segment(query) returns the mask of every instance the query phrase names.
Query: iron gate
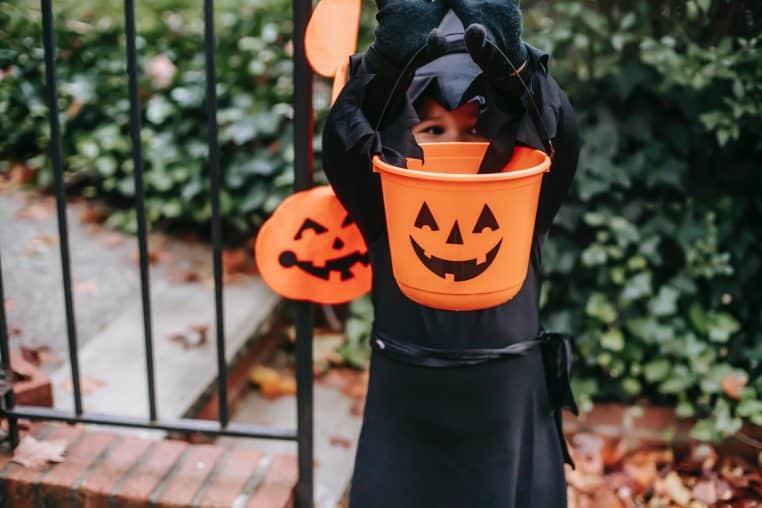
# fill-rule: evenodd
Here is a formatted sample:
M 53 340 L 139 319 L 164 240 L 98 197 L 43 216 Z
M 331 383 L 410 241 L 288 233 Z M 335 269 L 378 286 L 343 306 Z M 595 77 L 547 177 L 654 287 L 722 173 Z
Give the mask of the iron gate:
M 134 0 L 124 0 L 127 69 L 130 107 L 130 131 L 135 187 L 135 207 L 138 227 L 139 267 L 143 316 L 148 406 L 148 416 L 144 418 L 87 412 L 83 411 L 68 241 L 62 146 L 57 104 L 56 51 L 51 0 L 41 0 L 47 102 L 51 136 L 50 155 L 53 167 L 68 345 L 74 403 L 72 411 L 40 407 L 16 405 L 11 384 L 9 337 L 4 306 L 0 304 L 0 357 L 3 376 L 0 382 L 0 416 L 8 419 L 7 441 L 15 448 L 19 440 L 18 419 L 53 420 L 73 423 L 77 422 L 211 435 L 290 440 L 297 442 L 299 477 L 296 494 L 297 505 L 301 508 L 312 506 L 313 492 L 313 406 L 312 361 L 313 309 L 308 302 L 297 302 L 296 343 L 297 429 L 271 427 L 231 422 L 229 416 L 223 311 L 222 247 L 220 205 L 221 172 L 219 158 L 217 113 L 214 14 L 214 0 L 204 0 L 206 75 L 206 101 L 208 121 L 208 148 L 212 211 L 211 230 L 213 257 L 218 402 L 218 420 L 181 419 L 171 420 L 158 418 L 156 405 L 147 229 L 144 200 L 143 157 L 140 140 L 141 118 L 138 78 Z M 294 90 L 294 112 L 295 190 L 308 189 L 312 184 L 313 154 L 312 73 L 304 54 L 304 34 L 312 9 L 311 0 L 293 0 Z M 2 268 L 0 264 L 0 303 L 3 299 Z

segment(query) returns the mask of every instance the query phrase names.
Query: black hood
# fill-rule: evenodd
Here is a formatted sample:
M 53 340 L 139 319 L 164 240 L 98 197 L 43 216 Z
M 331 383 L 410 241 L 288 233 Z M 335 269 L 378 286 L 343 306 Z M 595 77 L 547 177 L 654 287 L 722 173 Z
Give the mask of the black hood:
M 448 49 L 446 54 L 419 68 L 416 72 L 412 82 L 407 91 L 408 98 L 413 105 L 423 95 L 427 93 L 444 107 L 451 111 L 480 95 L 474 88 L 476 78 L 482 74 L 481 68 L 475 63 L 467 52 L 463 42 L 464 28 L 461 22 L 453 12 L 449 11 L 440 24 L 439 28 L 445 36 L 448 42 Z

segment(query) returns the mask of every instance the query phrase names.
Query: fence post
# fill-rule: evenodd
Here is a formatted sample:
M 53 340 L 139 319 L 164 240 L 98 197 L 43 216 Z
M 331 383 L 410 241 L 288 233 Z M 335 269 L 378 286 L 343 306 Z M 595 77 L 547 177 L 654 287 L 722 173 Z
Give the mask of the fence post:
M 297 408 L 299 479 L 296 496 L 297 508 L 313 507 L 313 352 L 312 348 L 313 336 L 313 305 L 308 302 L 297 302 L 296 342 Z M 293 0 L 293 60 L 294 116 L 295 192 L 311 188 L 313 169 L 313 111 L 312 107 L 313 89 L 312 83 L 313 75 L 306 58 L 304 43 L 304 36 L 312 9 L 312 0 Z

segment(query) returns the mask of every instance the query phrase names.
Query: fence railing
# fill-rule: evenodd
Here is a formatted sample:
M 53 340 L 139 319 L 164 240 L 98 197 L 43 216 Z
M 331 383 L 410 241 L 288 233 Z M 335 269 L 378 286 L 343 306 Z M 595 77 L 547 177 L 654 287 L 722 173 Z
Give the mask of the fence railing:
M 82 403 L 75 315 L 72 292 L 62 145 L 57 103 L 56 52 L 52 0 L 41 0 L 47 105 L 50 125 L 50 157 L 53 167 L 69 359 L 71 372 L 74 406 L 71 411 L 41 407 L 16 405 L 11 380 L 9 337 L 4 306 L 0 305 L 0 416 L 8 420 L 7 440 L 12 448 L 19 444 L 18 419 L 49 420 L 165 430 L 173 432 L 297 441 L 299 477 L 296 494 L 297 505 L 301 508 L 312 506 L 313 492 L 313 416 L 312 355 L 313 313 L 309 303 L 299 301 L 296 328 L 297 428 L 292 429 L 231 422 L 228 404 L 223 305 L 222 248 L 220 205 L 221 172 L 219 154 L 217 113 L 214 14 L 214 0 L 204 0 L 206 75 L 206 102 L 208 117 L 208 147 L 212 213 L 211 226 L 215 299 L 218 421 L 185 418 L 172 420 L 158 418 L 156 402 L 147 229 L 144 198 L 143 157 L 140 139 L 141 125 L 141 110 L 139 94 L 134 0 L 124 0 L 127 72 L 130 107 L 130 133 L 134 167 L 135 203 L 144 331 L 145 371 L 147 382 L 147 416 L 143 418 L 122 415 L 85 412 Z M 313 154 L 312 149 L 312 73 L 304 54 L 304 34 L 312 9 L 311 0 L 293 0 L 294 40 L 294 110 L 295 190 L 306 189 L 312 185 Z M 1 264 L 0 260 L 0 302 L 4 301 Z

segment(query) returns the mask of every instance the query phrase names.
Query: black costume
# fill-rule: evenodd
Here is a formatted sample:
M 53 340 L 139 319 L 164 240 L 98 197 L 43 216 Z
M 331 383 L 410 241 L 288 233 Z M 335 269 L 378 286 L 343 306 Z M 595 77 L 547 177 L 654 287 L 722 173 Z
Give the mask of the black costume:
M 352 56 L 350 78 L 331 111 L 324 134 L 324 169 L 340 201 L 354 217 L 368 245 L 373 271 L 372 295 L 375 312 L 369 389 L 351 489 L 351 508 L 466 508 L 554 508 L 567 506 L 563 462 L 569 458 L 560 428 L 560 406 L 574 406 L 568 384 L 569 344 L 565 337 L 542 332 L 538 315 L 542 242 L 574 176 L 579 148 L 575 115 L 568 101 L 547 71 L 547 55 L 527 45 L 528 62 L 521 75 L 532 92 L 521 95 L 521 106 L 496 107 L 500 100 L 468 56 L 454 41 L 450 53 L 418 69 L 406 99 L 376 131 L 365 114 L 367 84 L 374 78 L 364 67 L 361 55 Z M 434 309 L 417 304 L 401 294 L 392 274 L 379 177 L 372 172 L 371 156 L 379 152 L 386 161 L 404 167 L 404 158 L 421 154 L 408 129 L 419 120 L 411 103 L 423 93 L 431 94 L 450 111 L 469 100 L 479 100 L 484 106 L 476 131 L 492 142 L 483 166 L 503 167 L 516 143 L 549 151 L 548 134 L 556 155 L 542 185 L 531 258 L 526 279 L 519 293 L 505 304 L 483 310 L 459 312 Z M 534 99 L 539 115 L 528 114 Z

